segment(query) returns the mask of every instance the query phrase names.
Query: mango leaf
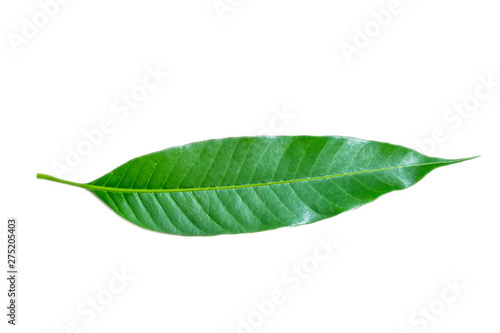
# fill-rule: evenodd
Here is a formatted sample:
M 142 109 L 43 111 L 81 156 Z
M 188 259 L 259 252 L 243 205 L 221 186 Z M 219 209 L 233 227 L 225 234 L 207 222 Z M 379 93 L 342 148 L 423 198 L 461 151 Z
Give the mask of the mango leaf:
M 133 159 L 100 178 L 87 184 L 76 183 L 37 173 L 38 178 L 54 181 L 79 187 L 89 190 L 122 217 L 144 228 L 165 233 L 190 236 L 247 233 L 312 223 L 364 205 L 389 192 L 405 189 L 413 185 L 434 169 L 469 159 L 456 159 L 452 160 L 430 157 L 401 146 L 346 137 L 330 136 L 280 136 L 276 137 L 245 137 L 210 140 L 167 149 Z

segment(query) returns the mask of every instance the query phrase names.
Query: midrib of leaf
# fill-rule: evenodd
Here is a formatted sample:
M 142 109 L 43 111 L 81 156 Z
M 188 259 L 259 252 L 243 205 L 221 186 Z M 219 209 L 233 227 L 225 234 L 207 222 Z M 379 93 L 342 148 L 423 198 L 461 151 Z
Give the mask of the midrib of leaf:
M 72 182 L 48 175 L 44 174 L 37 174 L 37 178 L 56 182 L 95 191 L 113 192 L 132 193 L 170 193 L 183 192 L 206 191 L 246 188 L 286 184 L 310 181 L 319 180 L 342 177 L 368 173 L 415 167 L 444 164 L 446 165 L 460 162 L 476 158 L 476 157 L 425 163 L 390 167 L 384 168 L 365 170 L 347 173 L 323 176 L 289 180 L 272 182 L 238 185 L 192 188 L 168 189 L 143 189 L 123 188 L 99 186 L 88 184 Z

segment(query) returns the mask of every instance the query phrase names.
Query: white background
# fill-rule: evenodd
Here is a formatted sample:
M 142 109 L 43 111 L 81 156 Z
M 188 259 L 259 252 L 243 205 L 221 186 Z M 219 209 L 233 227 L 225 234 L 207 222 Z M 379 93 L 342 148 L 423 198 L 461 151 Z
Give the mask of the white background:
M 6 280 L 1 282 L 1 332 L 237 332 L 241 319 L 260 318 L 254 303 L 268 299 L 275 288 L 284 292 L 286 299 L 268 317 L 244 332 L 498 332 L 500 307 L 498 158 L 500 89 L 498 85 L 460 124 L 444 120 L 448 108 L 473 99 L 481 77 L 500 82 L 499 5 L 491 0 L 461 1 L 400 1 L 399 13 L 348 60 L 340 49 L 343 42 L 353 45 L 358 29 L 373 26 L 371 12 L 387 9 L 390 1 L 297 1 L 227 0 L 232 9 L 221 16 L 210 1 L 68 1 L 33 35 L 15 48 L 12 39 L 23 34 L 23 26 L 42 10 L 38 1 L 3 1 L 0 6 L 1 164 L 1 268 L 5 271 L 5 227 L 8 216 L 19 218 L 20 267 L 18 327 L 6 325 Z M 479 159 L 439 169 L 408 190 L 390 194 L 362 208 L 310 225 L 253 234 L 199 238 L 187 238 L 147 231 L 125 221 L 85 190 L 34 179 L 36 172 L 55 174 L 53 164 L 65 162 L 68 147 L 74 148 L 106 117 L 115 125 L 80 163 L 62 176 L 73 181 L 89 182 L 132 158 L 165 148 L 206 139 L 260 134 L 264 130 L 279 135 L 344 135 L 399 144 L 425 152 L 420 143 L 441 128 L 439 143 L 427 149 L 430 155 L 453 158 L 483 155 Z M 170 73 L 124 120 L 112 109 L 113 102 L 142 83 L 148 66 Z M 341 246 L 293 290 L 283 278 L 293 266 L 308 260 L 318 245 L 317 238 L 337 240 Z M 77 313 L 91 297 L 111 295 L 106 290 L 115 273 L 123 270 L 134 278 L 90 319 Z M 446 304 L 440 300 L 443 292 L 448 297 L 447 280 L 467 287 Z M 431 306 L 438 315 L 423 321 L 415 312 Z

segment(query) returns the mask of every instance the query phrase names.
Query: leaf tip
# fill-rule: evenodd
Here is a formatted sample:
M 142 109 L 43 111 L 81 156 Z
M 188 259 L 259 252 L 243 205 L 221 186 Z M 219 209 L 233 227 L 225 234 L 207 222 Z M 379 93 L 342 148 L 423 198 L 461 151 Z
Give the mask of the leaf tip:
M 447 160 L 448 162 L 448 164 L 452 164 L 459 163 L 466 161 L 472 160 L 477 158 L 481 156 L 482 155 L 476 155 L 476 156 L 464 158 L 459 159 L 455 159 Z

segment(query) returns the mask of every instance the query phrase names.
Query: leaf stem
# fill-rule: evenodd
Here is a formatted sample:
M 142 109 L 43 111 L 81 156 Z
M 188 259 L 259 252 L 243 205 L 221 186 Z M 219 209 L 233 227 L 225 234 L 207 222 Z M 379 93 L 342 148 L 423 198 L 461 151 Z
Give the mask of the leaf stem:
M 73 182 L 66 180 L 61 179 L 50 175 L 38 173 L 36 175 L 37 179 L 42 179 L 46 180 L 60 183 L 73 186 L 84 188 L 86 184 L 79 183 Z

